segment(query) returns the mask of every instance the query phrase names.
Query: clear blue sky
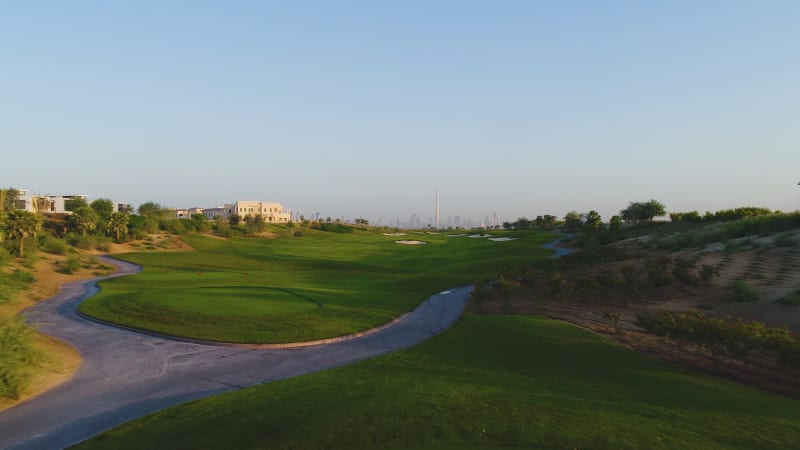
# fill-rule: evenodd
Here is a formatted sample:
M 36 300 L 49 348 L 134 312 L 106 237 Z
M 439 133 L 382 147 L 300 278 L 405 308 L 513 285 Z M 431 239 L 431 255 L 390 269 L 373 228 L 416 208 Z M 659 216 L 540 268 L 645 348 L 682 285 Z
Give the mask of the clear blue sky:
M 296 211 L 405 221 L 413 212 L 426 219 L 433 215 L 434 189 L 439 186 L 442 216 L 481 217 L 496 211 L 503 219 L 597 209 L 606 219 L 632 201 L 659 199 L 672 211 L 711 210 L 747 205 L 794 211 L 800 204 L 800 1 L 607 1 L 366 1 L 3 2 L 0 21 L 0 185 L 26 188 L 40 194 L 85 194 L 138 204 L 152 200 L 171 207 L 211 206 L 238 199 L 275 200 Z

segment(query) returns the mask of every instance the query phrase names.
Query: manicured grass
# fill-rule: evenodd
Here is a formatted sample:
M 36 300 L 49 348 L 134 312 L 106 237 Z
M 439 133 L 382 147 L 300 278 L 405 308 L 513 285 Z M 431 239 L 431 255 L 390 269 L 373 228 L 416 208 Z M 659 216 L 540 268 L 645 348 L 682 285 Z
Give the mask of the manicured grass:
M 263 385 L 171 408 L 132 422 L 94 438 L 78 447 L 82 449 L 198 448 L 209 449 L 235 448 L 239 449 L 482 448 L 702 449 L 707 448 L 775 449 L 795 447 L 800 440 L 800 402 L 686 370 L 625 349 L 608 340 L 565 323 L 528 316 L 465 316 L 454 328 L 417 347 L 345 367 Z
M 108 321 L 179 336 L 229 342 L 288 342 L 314 340 L 353 333 L 383 324 L 412 309 L 429 296 L 444 289 L 472 283 L 478 279 L 494 276 L 503 268 L 521 265 L 550 254 L 541 244 L 553 239 L 556 235 L 531 232 L 512 233 L 498 232 L 499 236 L 512 235 L 519 239 L 503 242 L 442 234 L 410 233 L 402 237 L 386 236 L 379 233 L 358 231 L 352 234 L 316 233 L 301 238 L 220 240 L 200 235 L 184 236 L 184 241 L 196 248 L 196 252 L 152 252 L 125 254 L 122 258 L 144 266 L 143 274 L 104 281 L 100 294 L 80 304 L 81 312 Z M 429 244 L 416 246 L 395 244 L 396 239 L 423 239 Z

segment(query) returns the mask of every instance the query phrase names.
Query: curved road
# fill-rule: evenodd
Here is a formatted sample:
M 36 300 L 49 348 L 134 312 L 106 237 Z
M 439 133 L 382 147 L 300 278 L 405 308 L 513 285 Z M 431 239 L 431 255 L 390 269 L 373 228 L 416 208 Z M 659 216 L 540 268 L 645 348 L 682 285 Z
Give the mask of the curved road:
M 195 343 L 140 333 L 91 321 L 77 315 L 76 308 L 79 302 L 98 291 L 96 281 L 138 272 L 139 267 L 130 263 L 103 258 L 107 262 L 120 267 L 116 275 L 66 284 L 56 296 L 25 311 L 29 322 L 45 333 L 67 342 L 79 350 L 85 362 L 70 380 L 36 397 L 0 413 L 0 449 L 53 449 L 67 447 L 125 422 L 173 405 L 253 385 L 335 367 L 416 345 L 452 326 L 462 313 L 472 288 L 464 287 L 442 292 L 429 298 L 416 309 L 393 323 L 372 333 L 323 345 L 297 348 L 261 349 Z

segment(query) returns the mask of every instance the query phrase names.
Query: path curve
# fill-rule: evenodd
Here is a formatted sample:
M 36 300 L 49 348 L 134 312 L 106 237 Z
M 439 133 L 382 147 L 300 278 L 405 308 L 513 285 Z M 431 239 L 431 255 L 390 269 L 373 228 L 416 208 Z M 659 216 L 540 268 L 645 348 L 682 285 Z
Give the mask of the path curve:
M 122 261 L 103 258 L 107 263 L 117 265 L 120 270 L 114 275 L 65 284 L 57 295 L 30 308 L 24 314 L 39 331 L 64 341 L 78 348 L 84 363 L 70 380 L 38 396 L 0 413 L 0 449 L 53 449 L 67 447 L 128 421 L 173 405 L 262 383 L 336 367 L 416 345 L 452 326 L 462 313 L 472 287 L 463 287 L 442 292 L 429 298 L 413 311 L 393 322 L 370 333 L 311 347 L 259 349 L 195 343 L 161 337 L 90 321 L 75 313 L 78 303 L 98 291 L 97 281 L 137 273 L 138 266 Z
M 308 346 L 281 348 L 246 348 L 233 344 L 196 342 L 148 333 L 87 319 L 77 313 L 77 304 L 99 291 L 98 281 L 140 272 L 140 266 L 107 257 L 100 258 L 118 267 L 118 272 L 113 275 L 64 284 L 57 295 L 26 310 L 24 315 L 39 331 L 66 342 L 78 349 L 83 359 L 83 364 L 69 381 L 0 413 L 0 449 L 57 449 L 76 444 L 99 433 L 150 413 L 185 402 L 251 386 L 344 365 L 416 345 L 451 327 L 461 316 L 473 286 L 450 289 L 430 297 L 414 310 L 377 329 Z M 558 248 L 543 246 L 556 250 L 556 257 L 561 256 Z

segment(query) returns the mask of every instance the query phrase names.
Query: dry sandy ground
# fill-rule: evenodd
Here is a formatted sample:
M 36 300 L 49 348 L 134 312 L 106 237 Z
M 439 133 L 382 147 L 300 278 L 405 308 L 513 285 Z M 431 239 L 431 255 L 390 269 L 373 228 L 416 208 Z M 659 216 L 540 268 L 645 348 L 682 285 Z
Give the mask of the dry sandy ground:
M 40 363 L 33 370 L 31 381 L 18 400 L 0 399 L 0 411 L 31 398 L 70 379 L 82 363 L 81 355 L 71 346 L 51 337 L 41 334 L 36 334 L 35 346 L 40 356 Z M 57 294 L 62 286 L 67 283 L 112 273 L 114 270 L 100 269 L 97 263 L 88 268 L 83 268 L 70 275 L 57 272 L 58 264 L 67 257 L 40 252 L 40 259 L 35 265 L 32 271 L 36 279 L 29 289 L 19 292 L 11 302 L 0 305 L 0 317 L 11 317 L 17 313 Z M 112 244 L 109 252 L 89 251 L 80 251 L 86 263 L 91 255 L 107 254 L 118 254 L 144 250 L 149 247 L 148 251 L 188 251 L 193 249 L 177 238 L 161 234 L 149 236 L 150 241 L 140 241 L 122 244 Z M 10 272 L 18 268 L 29 269 L 21 267 L 21 260 L 17 260 L 4 269 Z

